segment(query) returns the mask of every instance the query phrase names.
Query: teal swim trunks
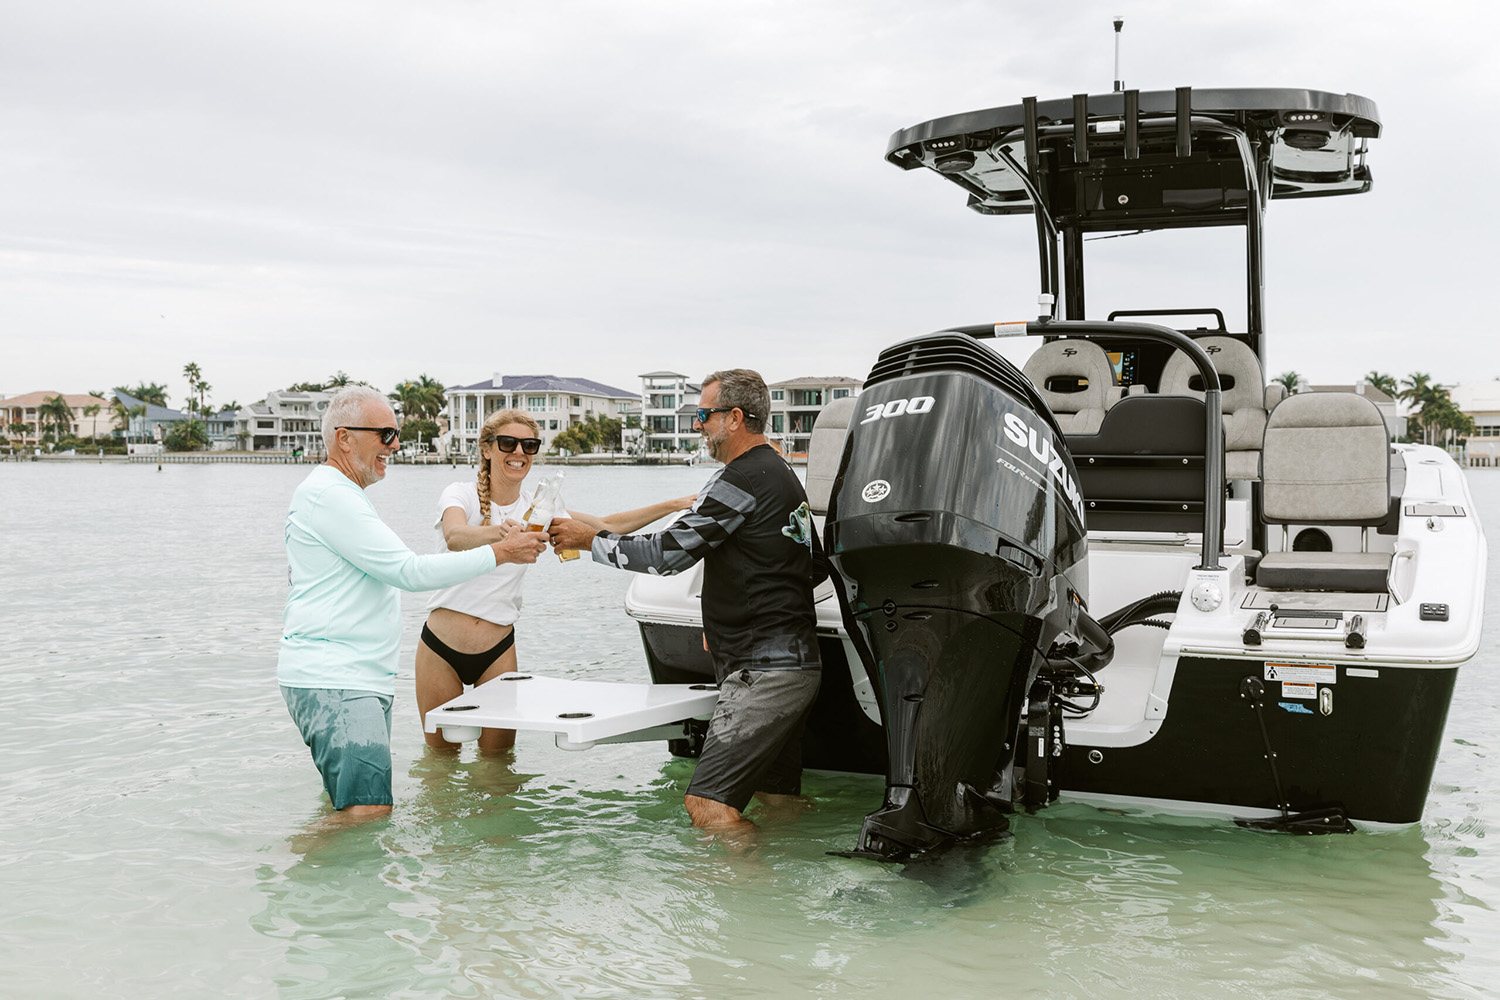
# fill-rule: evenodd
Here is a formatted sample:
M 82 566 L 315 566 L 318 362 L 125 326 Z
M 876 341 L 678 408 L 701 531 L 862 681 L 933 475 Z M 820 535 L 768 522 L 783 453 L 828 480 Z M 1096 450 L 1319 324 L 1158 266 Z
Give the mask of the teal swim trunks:
M 340 810 L 353 805 L 392 805 L 392 764 L 390 748 L 392 697 L 374 692 L 346 689 L 280 687 L 290 713 L 312 755 L 334 808 Z

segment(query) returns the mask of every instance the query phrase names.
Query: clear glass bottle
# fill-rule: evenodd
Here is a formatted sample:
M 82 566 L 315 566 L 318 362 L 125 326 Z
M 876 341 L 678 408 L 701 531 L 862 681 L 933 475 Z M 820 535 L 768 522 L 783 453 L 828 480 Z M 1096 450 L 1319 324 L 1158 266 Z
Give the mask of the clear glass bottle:
M 527 531 L 546 531 L 554 517 L 565 508 L 562 501 L 561 488 L 562 472 L 543 478 L 538 484 L 532 503 L 523 518 Z M 557 550 L 558 559 L 565 562 L 578 559 L 581 551 L 574 549 Z

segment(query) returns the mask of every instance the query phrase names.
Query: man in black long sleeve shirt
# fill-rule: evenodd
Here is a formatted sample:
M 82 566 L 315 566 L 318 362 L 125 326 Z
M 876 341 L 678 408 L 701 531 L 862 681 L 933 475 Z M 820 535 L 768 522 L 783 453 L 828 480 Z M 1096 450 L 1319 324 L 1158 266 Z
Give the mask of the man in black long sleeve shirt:
M 705 560 L 702 606 L 705 637 L 720 686 L 720 697 L 684 804 L 695 825 L 711 828 L 738 826 L 750 797 L 799 794 L 801 730 L 818 690 L 821 674 L 811 590 L 822 577 L 804 488 L 766 440 L 764 429 L 770 402 L 765 382 L 753 371 L 735 369 L 711 374 L 704 381 L 696 423 L 714 457 L 725 465 L 705 486 L 691 510 L 661 532 L 647 535 L 621 535 L 594 531 L 578 520 L 554 520 L 551 535 L 556 548 L 590 548 L 594 560 L 632 571 L 669 575 Z

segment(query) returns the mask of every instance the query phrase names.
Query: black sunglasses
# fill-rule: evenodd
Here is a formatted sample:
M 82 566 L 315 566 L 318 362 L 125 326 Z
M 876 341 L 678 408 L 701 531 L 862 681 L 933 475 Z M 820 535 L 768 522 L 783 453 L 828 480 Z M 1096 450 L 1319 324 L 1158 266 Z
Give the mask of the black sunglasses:
M 705 424 L 711 415 L 719 413 L 729 412 L 739 407 L 729 406 L 723 406 L 721 407 L 700 407 L 696 408 L 696 416 L 698 423 Z M 756 415 L 742 410 L 743 415 L 747 419 L 756 419 Z
M 379 434 L 382 445 L 388 446 L 399 439 L 400 433 L 397 427 L 364 427 L 343 425 L 335 429 L 342 429 L 373 432 Z
M 542 439 L 533 437 L 529 438 L 519 438 L 508 435 L 498 435 L 490 439 L 504 453 L 513 453 L 519 444 L 524 454 L 533 455 L 538 453 L 542 444 Z

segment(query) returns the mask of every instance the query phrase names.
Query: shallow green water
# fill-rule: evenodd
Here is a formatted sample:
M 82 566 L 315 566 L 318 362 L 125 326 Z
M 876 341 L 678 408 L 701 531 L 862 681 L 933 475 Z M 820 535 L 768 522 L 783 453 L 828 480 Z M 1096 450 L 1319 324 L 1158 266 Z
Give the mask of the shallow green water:
M 1461 674 L 1425 822 L 1404 832 L 1294 840 L 1214 823 L 1128 816 L 1070 803 L 1016 821 L 1014 839 L 901 868 L 827 856 L 851 846 L 862 815 L 880 802 L 879 779 L 810 774 L 811 811 L 767 820 L 756 845 L 735 852 L 689 828 L 679 805 L 691 766 L 654 745 L 606 747 L 577 755 L 524 735 L 512 759 L 436 758 L 422 747 L 411 688 L 411 657 L 424 605 L 409 597 L 394 743 L 398 808 L 390 822 L 334 833 L 311 832 L 324 810 L 318 778 L 275 690 L 274 667 L 286 578 L 280 524 L 301 468 L 0 465 L 0 549 L 5 585 L 0 700 L 0 996 L 579 997 L 919 996 L 1495 996 L 1500 988 L 1500 868 L 1486 835 L 1500 820 L 1500 696 L 1493 680 L 1500 657 L 1488 646 Z M 563 566 L 547 559 L 531 575 L 518 641 L 523 667 L 579 677 L 639 680 L 645 673 L 636 627 L 620 611 L 627 575 L 584 563 Z M 706 469 L 578 469 L 567 472 L 569 504 L 601 512 L 695 489 Z M 387 520 L 421 552 L 432 547 L 432 507 L 442 486 L 467 470 L 398 468 L 371 495 Z M 1474 471 L 1470 480 L 1490 538 L 1500 537 L 1500 472 Z M 1499 560 L 1491 559 L 1490 641 L 1496 631 Z

